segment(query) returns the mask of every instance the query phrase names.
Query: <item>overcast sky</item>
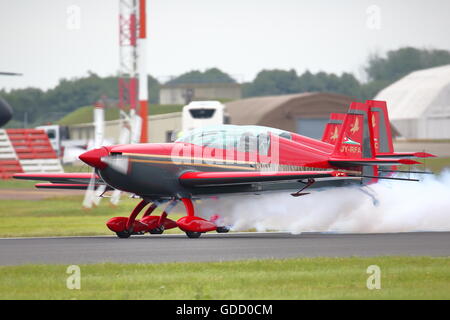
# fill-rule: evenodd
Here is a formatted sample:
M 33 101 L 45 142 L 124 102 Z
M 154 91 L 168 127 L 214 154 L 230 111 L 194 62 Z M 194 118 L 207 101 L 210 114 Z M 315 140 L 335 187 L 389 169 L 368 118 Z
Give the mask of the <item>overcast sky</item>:
M 294 69 L 301 73 L 308 69 L 314 72 L 321 71 L 340 73 L 346 71 L 352 72 L 361 79 L 362 67 L 370 53 L 381 53 L 404 46 L 450 49 L 450 0 L 307 0 L 148 0 L 148 61 L 147 72 L 162 80 L 194 69 L 219 68 L 235 77 L 239 81 L 251 81 L 261 69 Z M 0 71 L 10 71 L 23 73 L 23 77 L 10 77 L 0 76 L 0 88 L 18 88 L 33 86 L 46 89 L 55 86 L 59 79 L 84 76 L 90 70 L 101 75 L 115 74 L 118 70 L 119 60 L 118 33 L 118 0 L 0 0 Z M 74 6 L 80 8 L 80 24 L 74 23 L 73 14 L 67 11 Z

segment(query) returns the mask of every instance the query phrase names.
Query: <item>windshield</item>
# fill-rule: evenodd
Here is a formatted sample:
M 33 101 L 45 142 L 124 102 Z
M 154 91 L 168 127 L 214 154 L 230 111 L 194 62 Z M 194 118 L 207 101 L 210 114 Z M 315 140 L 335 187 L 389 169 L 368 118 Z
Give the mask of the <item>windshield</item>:
M 193 118 L 198 119 L 207 119 L 212 118 L 216 110 L 214 109 L 206 108 L 203 108 L 199 109 L 190 109 L 189 112 Z
M 270 133 L 284 138 L 291 139 L 289 132 L 273 128 L 261 126 L 248 126 L 226 125 L 221 125 L 217 126 L 210 126 L 191 130 L 175 141 L 178 142 L 184 142 L 206 147 L 225 149 L 234 149 L 246 152 L 252 152 L 257 151 L 262 154 L 267 154 L 269 149 L 270 141 Z

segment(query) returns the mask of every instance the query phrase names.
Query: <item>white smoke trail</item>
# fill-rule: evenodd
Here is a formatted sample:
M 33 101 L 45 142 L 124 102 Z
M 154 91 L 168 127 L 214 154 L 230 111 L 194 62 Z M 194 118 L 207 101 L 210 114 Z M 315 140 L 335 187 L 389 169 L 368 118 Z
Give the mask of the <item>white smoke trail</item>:
M 308 232 L 339 232 L 362 233 L 418 231 L 450 231 L 450 171 L 446 171 L 439 176 L 425 176 L 421 182 L 383 181 L 369 187 L 380 202 L 376 207 L 371 198 L 356 187 L 344 187 L 313 191 L 310 195 L 294 198 L 287 193 L 283 194 L 268 194 L 260 196 L 236 196 L 205 200 L 198 206 L 203 216 L 207 217 L 218 213 L 227 225 L 231 225 L 233 230 L 239 231 L 253 229 L 260 231 L 276 230 L 295 233 Z

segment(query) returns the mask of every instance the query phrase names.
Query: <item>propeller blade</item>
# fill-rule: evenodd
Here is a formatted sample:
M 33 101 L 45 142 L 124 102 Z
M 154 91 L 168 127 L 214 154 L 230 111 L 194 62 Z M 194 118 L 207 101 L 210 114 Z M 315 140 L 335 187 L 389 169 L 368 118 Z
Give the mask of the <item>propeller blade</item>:
M 95 191 L 95 177 L 94 179 L 90 179 L 88 188 L 87 188 L 83 202 L 83 207 L 88 209 L 92 208 L 93 205 L 97 206 L 101 203 L 102 196 L 106 189 L 106 185 L 101 185 Z M 101 158 L 101 161 L 107 164 L 109 168 L 117 171 L 123 174 L 128 174 L 129 170 L 129 159 L 127 156 L 116 155 L 112 156 L 106 156 Z M 110 200 L 113 205 L 118 205 L 120 198 L 121 194 L 120 190 L 115 189 L 112 195 Z
M 125 175 L 129 173 L 129 163 L 130 165 L 129 157 L 120 155 L 115 155 L 113 156 L 109 156 L 103 157 L 101 158 L 102 162 L 106 163 L 109 167 Z
M 91 209 L 93 205 L 94 201 L 95 191 L 95 170 L 94 168 L 93 173 L 91 179 L 90 179 L 88 187 L 85 193 L 84 199 L 82 204 L 84 208 L 89 209 Z
M 106 188 L 106 185 L 102 185 L 97 188 L 98 189 L 94 192 L 94 196 L 93 201 L 94 205 L 97 206 L 100 204 L 102 197 L 102 196 L 105 192 Z
M 112 194 L 111 197 L 110 202 L 115 206 L 117 206 L 119 203 L 121 195 L 121 191 L 117 189 L 115 189 Z

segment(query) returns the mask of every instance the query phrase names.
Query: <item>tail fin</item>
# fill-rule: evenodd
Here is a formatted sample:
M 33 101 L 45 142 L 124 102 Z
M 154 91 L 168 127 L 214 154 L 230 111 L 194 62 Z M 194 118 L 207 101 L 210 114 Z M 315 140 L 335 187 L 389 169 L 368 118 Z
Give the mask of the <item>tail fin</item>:
M 344 167 L 361 170 L 361 176 L 374 177 L 378 176 L 378 170 L 375 163 L 367 163 L 367 159 L 374 160 L 375 153 L 374 146 L 372 142 L 372 132 L 370 124 L 370 108 L 366 103 L 352 102 L 345 117 L 340 134 L 330 161 L 330 164 L 340 167 Z M 377 180 L 363 178 L 360 183 L 365 184 L 373 182 Z M 360 161 L 364 159 L 366 163 Z
M 391 129 L 386 102 L 382 101 L 369 100 L 364 103 L 353 102 L 350 106 L 349 110 L 343 122 L 341 132 L 338 139 L 333 156 L 342 157 L 361 158 L 371 158 L 387 156 L 395 156 L 392 137 Z
M 389 119 L 388 114 L 387 106 L 385 101 L 368 100 L 366 103 L 369 108 L 369 117 L 370 119 L 369 124 L 371 127 L 375 152 L 377 156 L 385 154 L 385 155 L 394 153 L 394 149 L 393 145 L 391 128 Z
M 352 102 L 343 122 L 339 137 L 335 145 L 335 148 L 333 154 L 334 157 L 359 159 L 366 158 L 373 158 L 375 153 L 372 147 L 370 130 L 369 125 L 369 115 L 370 109 L 366 103 Z
M 433 156 L 429 154 L 423 153 L 399 154 L 394 152 L 391 131 L 386 102 L 370 100 L 365 103 L 354 102 L 350 105 L 349 110 L 344 119 L 339 137 L 329 161 L 333 165 L 337 167 L 356 168 L 360 168 L 361 171 L 362 183 L 376 182 L 378 177 L 380 178 L 378 166 L 395 166 L 401 164 L 421 164 L 416 161 L 402 158 L 406 157 Z
M 326 126 L 325 127 L 322 139 L 322 141 L 330 144 L 335 145 L 338 139 L 342 126 L 342 124 L 345 118 L 346 114 L 336 113 L 331 113 L 330 115 L 330 119 Z

